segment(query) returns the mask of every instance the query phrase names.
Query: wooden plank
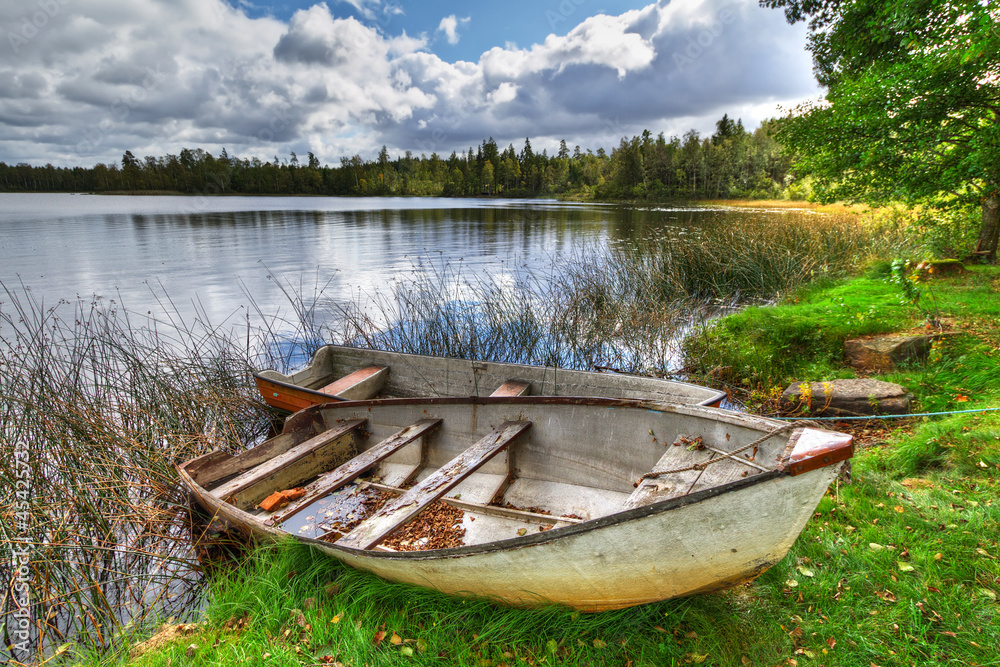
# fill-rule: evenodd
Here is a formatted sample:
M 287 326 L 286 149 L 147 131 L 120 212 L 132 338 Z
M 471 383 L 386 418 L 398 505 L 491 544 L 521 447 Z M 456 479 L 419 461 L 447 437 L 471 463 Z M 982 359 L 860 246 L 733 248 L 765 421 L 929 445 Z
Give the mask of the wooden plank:
M 316 435 L 316 427 L 314 423 L 292 432 L 280 434 L 251 449 L 229 458 L 220 458 L 213 466 L 201 468 L 199 474 L 198 483 L 208 490 L 214 490 L 213 484 L 228 477 L 252 469 L 302 443 Z
M 743 455 L 729 458 L 708 465 L 688 491 L 688 493 L 692 493 L 738 480 L 744 477 L 759 474 L 759 471 L 752 467 L 747 467 L 749 462 L 740 460 Z M 713 452 L 712 459 L 720 459 L 719 455 Z
M 375 397 L 385 384 L 388 378 L 389 368 L 384 366 L 368 366 L 341 378 L 319 389 L 320 392 L 348 400 L 366 400 Z
M 622 509 L 626 510 L 685 495 L 702 474 L 702 470 L 686 470 L 686 471 L 667 474 L 642 480 L 624 503 Z M 698 463 L 704 463 L 715 454 L 707 450 L 694 451 L 690 452 L 671 445 L 652 469 L 651 474 L 689 466 Z
M 325 448 L 339 443 L 344 437 L 353 438 L 353 432 L 366 423 L 365 419 L 346 420 L 335 428 L 325 431 L 249 470 L 213 490 L 212 494 L 224 501 L 233 496 L 243 495 L 248 490 L 289 467 L 301 462 L 311 455 Z M 240 506 L 246 505 L 249 499 L 241 498 Z M 275 487 L 261 497 L 266 497 L 270 491 L 281 490 Z
M 282 511 L 274 515 L 266 521 L 270 525 L 279 525 L 308 505 L 347 484 L 403 447 L 422 437 L 442 423 L 442 419 L 423 419 L 393 435 L 367 450 L 305 487 L 306 495 L 290 504 Z
M 490 395 L 496 397 L 512 397 L 528 395 L 532 383 L 518 380 L 507 380 Z
M 755 459 L 751 461 L 748 457 L 754 454 L 753 450 L 731 457 L 733 460 L 738 461 L 746 466 L 756 469 L 763 472 L 769 472 L 772 468 L 768 468 L 755 462 Z M 706 446 L 707 449 L 722 457 L 729 453 L 711 446 Z
M 190 461 L 184 464 L 184 468 L 193 479 L 202 486 L 206 486 L 208 482 L 213 476 L 212 470 L 221 462 L 232 458 L 232 455 L 220 450 L 214 450 L 208 453 Z
M 335 543 L 340 546 L 358 549 L 369 549 L 381 542 L 393 531 L 414 517 L 430 504 L 442 496 L 507 446 L 531 426 L 531 421 L 507 421 L 406 493 L 385 506 L 356 527 L 347 535 Z
M 444 503 L 450 506 L 470 512 L 520 520 L 529 523 L 552 523 L 558 526 L 583 523 L 583 519 L 531 512 L 529 511 L 471 502 L 463 499 L 452 498 L 447 496 L 439 499 Z M 364 484 L 380 490 L 399 495 L 406 493 L 406 489 L 373 482 L 365 482 Z

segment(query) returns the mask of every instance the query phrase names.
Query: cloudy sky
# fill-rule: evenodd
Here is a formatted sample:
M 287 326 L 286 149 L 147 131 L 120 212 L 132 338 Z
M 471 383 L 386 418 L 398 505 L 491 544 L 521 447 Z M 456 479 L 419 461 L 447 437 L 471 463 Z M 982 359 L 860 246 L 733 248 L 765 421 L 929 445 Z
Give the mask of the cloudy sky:
M 585 148 L 611 147 L 644 129 L 678 136 L 690 128 L 709 133 L 724 112 L 753 127 L 782 108 L 818 96 L 802 26 L 787 26 L 780 11 L 761 9 L 755 0 L 675 0 L 649 4 L 624 0 L 509 0 L 505 3 L 419 2 L 400 0 L 180 0 L 3 0 L 0 6 L 0 161 L 67 166 L 116 161 L 128 149 L 139 157 L 179 152 L 184 146 L 268 159 L 311 151 L 329 165 L 356 153 L 372 159 L 384 143 L 393 155 L 460 152 L 492 135 L 502 147 L 530 136 L 534 149 L 554 148 L 560 139 Z

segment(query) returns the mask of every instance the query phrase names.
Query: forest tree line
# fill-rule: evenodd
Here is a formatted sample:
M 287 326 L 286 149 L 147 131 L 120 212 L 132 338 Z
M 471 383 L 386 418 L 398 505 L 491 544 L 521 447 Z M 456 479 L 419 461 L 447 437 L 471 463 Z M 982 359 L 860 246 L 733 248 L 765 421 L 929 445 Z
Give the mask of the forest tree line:
M 127 150 L 120 163 L 68 168 L 0 163 L 0 191 L 115 192 L 173 192 L 191 194 L 340 195 L 369 196 L 493 196 L 520 197 L 570 195 L 585 199 L 760 198 L 774 197 L 791 182 L 791 160 L 774 137 L 772 123 L 766 121 L 752 133 L 726 115 L 716 123 L 716 132 L 707 138 L 692 130 L 679 137 L 653 136 L 649 131 L 623 140 L 609 154 L 603 149 L 582 151 L 578 145 L 571 150 L 564 140 L 554 155 L 533 151 L 529 137 L 519 150 L 513 144 L 501 149 L 491 137 L 478 146 L 443 158 L 437 154 L 415 156 L 409 151 L 393 160 L 384 146 L 375 160 L 363 160 L 360 155 L 342 159 L 339 166 L 322 165 L 313 153 L 268 161 L 229 156 L 225 148 L 218 157 L 200 149 L 182 149 L 178 155 L 137 157 Z

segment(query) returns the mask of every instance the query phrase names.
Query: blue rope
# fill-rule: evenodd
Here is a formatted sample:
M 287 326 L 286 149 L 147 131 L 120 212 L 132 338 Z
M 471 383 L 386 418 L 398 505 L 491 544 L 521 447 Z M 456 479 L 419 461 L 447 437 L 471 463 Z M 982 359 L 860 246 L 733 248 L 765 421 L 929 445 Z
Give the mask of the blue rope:
M 944 412 L 935 412 L 891 415 L 852 416 L 840 417 L 811 417 L 807 416 L 789 417 L 771 417 L 772 419 L 783 420 L 798 420 L 803 419 L 811 421 L 837 421 L 887 419 L 938 416 L 958 414 L 977 413 L 1000 410 L 1000 406 L 991 408 L 973 409 Z

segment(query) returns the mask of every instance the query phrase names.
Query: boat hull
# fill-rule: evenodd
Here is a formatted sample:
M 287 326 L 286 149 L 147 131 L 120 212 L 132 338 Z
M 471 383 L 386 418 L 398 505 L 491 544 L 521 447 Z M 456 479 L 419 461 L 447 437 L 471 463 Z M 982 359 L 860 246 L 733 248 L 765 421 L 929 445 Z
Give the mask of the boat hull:
M 852 450 L 850 436 L 802 427 L 794 428 L 771 420 L 711 408 L 595 398 L 533 397 L 521 398 L 410 399 L 332 403 L 307 409 L 287 421 L 283 438 L 329 432 L 350 422 L 363 422 L 368 447 L 418 420 L 440 420 L 424 462 L 428 470 L 441 469 L 470 443 L 509 419 L 532 424 L 507 461 L 517 475 L 504 492 L 509 499 L 520 487 L 539 494 L 523 491 L 516 506 L 533 508 L 560 493 L 603 494 L 612 499 L 592 510 L 550 507 L 552 530 L 540 526 L 460 547 L 419 551 L 384 551 L 356 548 L 281 531 L 268 518 L 237 507 L 206 488 L 226 488 L 223 478 L 202 472 L 229 455 L 210 454 L 179 467 L 182 481 L 209 512 L 262 537 L 300 540 L 347 564 L 393 581 L 428 587 L 451 594 L 488 598 L 510 605 L 564 604 L 586 612 L 609 610 L 725 588 L 753 579 L 785 556 Z M 690 434 L 713 451 L 742 451 L 741 458 L 654 480 L 653 495 L 628 503 L 643 489 L 645 472 L 668 469 L 700 454 L 691 447 L 670 446 L 676 434 Z M 666 490 L 679 478 L 684 480 L 682 495 L 656 496 L 660 481 Z M 294 480 L 263 493 L 300 484 Z M 490 461 L 481 470 L 495 474 Z M 560 518 L 577 515 L 569 525 Z
M 484 598 L 515 606 L 563 604 L 584 612 L 599 612 L 725 589 L 754 579 L 783 558 L 797 538 L 840 467 L 829 466 L 797 476 L 778 475 L 764 481 L 733 483 L 731 488 L 714 489 L 680 499 L 534 535 L 516 544 L 498 543 L 481 548 L 398 553 L 360 552 L 313 539 L 297 538 L 253 520 L 251 516 L 224 503 L 197 487 L 193 489 L 203 507 L 237 525 L 267 539 L 297 539 L 348 565 L 392 581 L 421 586 L 456 595 Z

